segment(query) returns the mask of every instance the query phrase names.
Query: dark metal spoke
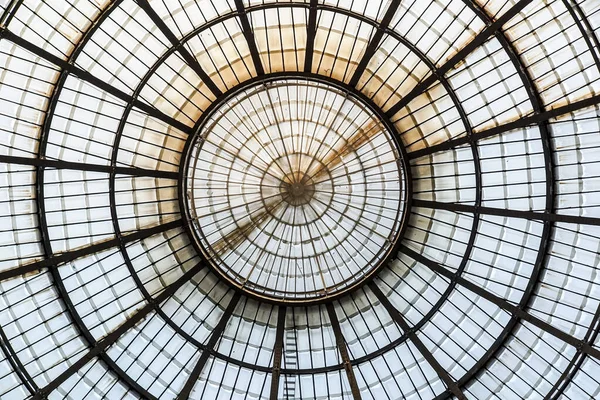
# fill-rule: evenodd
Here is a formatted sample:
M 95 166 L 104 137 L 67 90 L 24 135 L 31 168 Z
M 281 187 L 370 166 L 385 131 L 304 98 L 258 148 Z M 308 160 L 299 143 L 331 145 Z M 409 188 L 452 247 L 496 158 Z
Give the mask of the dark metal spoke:
M 540 113 L 544 111 L 539 93 L 516 51 L 500 29 L 495 33 L 495 37 L 504 49 L 522 82 L 531 103 L 534 113 Z M 552 226 L 552 222 L 546 220 L 543 225 L 538 252 L 530 280 L 520 301 L 518 306 L 527 307 L 533 294 L 543 267 L 546 261 Z M 538 123 L 544 158 L 546 182 L 546 203 L 543 211 L 551 214 L 554 210 L 554 197 L 553 192 L 554 172 L 550 137 L 547 120 Z M 507 324 L 494 342 L 480 359 L 459 379 L 459 386 L 465 385 L 479 373 L 500 350 L 507 337 L 514 329 L 519 320 L 514 317 Z M 472 0 L 462 0 L 465 4 L 489 26 L 494 22 L 481 7 Z M 473 240 L 468 245 L 461 266 L 465 264 L 468 259 L 473 247 Z M 475 148 L 476 140 L 470 140 L 471 148 Z M 474 238 L 476 231 L 475 224 L 470 237 Z M 474 221 L 481 217 L 477 211 L 474 215 Z M 436 400 L 441 400 L 449 396 L 436 396 Z M 476 172 L 476 179 L 481 180 L 480 172 Z M 463 269 L 459 268 L 456 272 L 457 276 L 461 274 Z M 451 282 L 449 287 L 454 287 L 455 281 Z M 475 206 L 481 206 L 480 202 L 476 202 Z M 474 154 L 478 154 L 477 149 Z M 478 193 L 480 199 L 481 194 Z
M 90 73 L 60 58 L 4 28 L 0 26 L 0 38 L 8 40 L 34 54 L 57 66 L 84 81 L 95 86 L 100 89 L 125 102 L 130 103 L 151 116 L 164 122 L 186 133 L 191 133 L 192 129 L 185 124 L 171 117 L 152 106 L 134 97 L 107 83 Z
M 333 304 L 329 301 L 326 305 L 326 307 L 335 337 L 337 347 L 342 359 L 343 367 L 347 375 L 353 397 L 356 400 L 360 400 L 361 398 L 360 392 L 349 356 L 347 346 L 340 327 L 339 322 Z
M 236 10 L 237 8 L 238 17 L 241 23 L 242 27 L 242 31 L 248 45 L 255 68 L 256 72 L 258 76 L 264 75 L 265 72 L 256 43 L 253 31 L 251 27 L 245 7 L 242 0 L 235 0 Z
M 571 215 L 567 215 L 521 210 L 505 209 L 481 206 L 479 207 L 473 205 L 456 203 L 450 203 L 415 199 L 412 206 L 436 209 L 440 209 L 457 212 L 480 213 L 478 214 L 489 215 L 518 218 L 533 220 L 555 222 L 600 226 L 600 218 Z
M 366 49 L 349 83 L 349 86 L 356 87 L 360 78 L 364 72 L 369 62 L 377 50 L 382 38 L 398 8 L 401 0 L 392 0 L 381 22 Z
M 4 12 L 0 14 L 0 26 L 8 26 L 10 22 L 19 8 L 20 8 L 24 0 L 12 0 L 7 4 L 6 4 Z
M 85 163 L 46 159 L 12 156 L 4 155 L 0 155 L 0 163 L 23 165 L 38 167 L 84 171 L 106 173 L 114 173 L 118 175 L 125 175 L 141 177 L 150 177 L 170 179 L 178 179 L 178 172 L 155 170 L 146 169 L 142 168 L 117 166 L 113 167 L 106 165 L 91 164 Z
M 466 397 L 462 391 L 444 368 L 439 363 L 415 332 L 414 328 L 411 328 L 400 312 L 393 306 L 389 300 L 381 291 L 374 281 L 370 281 L 369 287 L 392 318 L 408 336 L 415 346 L 435 371 L 443 382 L 445 383 L 449 391 L 459 399 L 466 400 Z
M 286 306 L 280 306 L 278 310 L 278 317 L 274 349 L 272 375 L 271 381 L 270 396 L 270 400 L 277 400 L 281 371 L 281 367 L 283 348 L 286 313 Z
M 450 280 L 453 280 L 473 293 L 494 304 L 509 313 L 514 317 L 525 321 L 533 325 L 551 335 L 576 348 L 581 350 L 581 352 L 600 360 L 600 350 L 595 348 L 588 342 L 577 338 L 557 328 L 527 312 L 524 307 L 515 305 L 461 276 L 458 276 L 438 263 L 415 251 L 403 245 L 399 245 L 399 251 L 425 266 L 434 272 Z
M 6 270 L 0 272 L 0 281 L 2 281 L 45 268 L 56 266 L 60 264 L 72 261 L 78 258 L 86 256 L 118 246 L 121 242 L 128 243 L 144 239 L 151 236 L 179 227 L 183 226 L 183 220 L 179 219 L 149 228 L 142 229 L 133 233 L 125 235 L 120 239 L 116 238 L 114 239 L 97 242 L 82 248 L 61 253 L 55 254 L 51 257 L 15 268 Z
M 135 0 L 139 7 L 143 9 L 148 16 L 173 46 L 180 54 L 186 62 L 203 81 L 215 96 L 220 96 L 222 92 L 201 66 L 198 61 L 178 39 L 175 34 L 171 31 L 165 23 L 151 6 L 147 0 Z
M 594 47 L 599 48 L 600 43 L 585 14 L 577 3 L 569 0 L 563 0 L 563 3 L 573 18 L 579 29 L 587 45 L 594 60 L 597 69 L 600 71 L 600 59 Z M 572 357 L 569 364 L 547 394 L 544 400 L 558 400 L 563 395 L 564 391 L 572 381 L 574 377 L 580 370 L 586 358 L 586 354 L 581 351 L 581 349 L 577 349 L 576 353 Z M 600 307 L 598 307 L 586 334 L 584 340 L 591 343 L 595 342 L 600 332 Z
M 233 296 L 218 323 L 213 330 L 204 350 L 194 368 L 190 374 L 183 388 L 177 397 L 178 400 L 188 399 L 194 386 L 197 382 L 203 369 L 211 354 L 209 350 L 213 350 L 224 331 L 230 318 L 238 303 L 242 293 L 236 291 Z
M 309 17 L 308 16 L 307 33 L 306 46 L 304 68 L 304 72 L 310 73 L 312 71 L 312 67 L 314 52 L 314 44 L 316 33 L 317 14 L 318 0 L 310 0 Z
M 95 346 L 84 355 L 72 364 L 62 373 L 41 389 L 32 398 L 37 400 L 46 399 L 48 395 L 94 358 L 104 353 L 110 346 L 114 345 L 123 334 L 140 322 L 151 312 L 155 309 L 156 304 L 160 304 L 170 297 L 186 283 L 192 279 L 202 268 L 202 264 L 200 263 L 194 266 L 168 287 L 155 298 L 154 302 L 148 303 L 132 315 L 120 326 L 97 342 Z
M 582 365 L 586 358 L 586 355 L 579 347 L 576 352 L 572 357 L 570 362 L 561 375 L 547 394 L 544 399 L 548 400 L 552 399 L 557 400 L 561 397 L 564 391 L 578 371 L 580 371 Z M 598 307 L 584 340 L 589 343 L 594 343 L 600 332 L 600 307 Z
M 4 354 L 6 359 L 9 363 L 14 371 L 21 381 L 26 388 L 29 393 L 34 394 L 38 390 L 38 386 L 27 370 L 25 368 L 18 356 L 1 326 L 0 327 L 0 347 Z
M 438 152 L 449 150 L 467 144 L 472 140 L 476 141 L 496 136 L 509 131 L 535 125 L 553 118 L 593 106 L 600 103 L 600 95 L 594 95 L 594 96 L 543 112 L 529 116 L 521 118 L 515 121 L 475 133 L 471 138 L 465 136 L 451 140 L 416 151 L 408 153 L 408 159 L 414 159 Z
M 391 117 L 413 100 L 421 94 L 426 91 L 429 86 L 438 81 L 439 77 L 444 75 L 453 68 L 457 64 L 466 58 L 469 54 L 488 40 L 493 35 L 527 6 L 533 0 L 519 0 L 512 8 L 507 11 L 493 23 L 484 29 L 470 42 L 459 51 L 438 69 L 433 71 L 433 74 L 415 86 L 412 90 L 389 109 L 386 114 Z

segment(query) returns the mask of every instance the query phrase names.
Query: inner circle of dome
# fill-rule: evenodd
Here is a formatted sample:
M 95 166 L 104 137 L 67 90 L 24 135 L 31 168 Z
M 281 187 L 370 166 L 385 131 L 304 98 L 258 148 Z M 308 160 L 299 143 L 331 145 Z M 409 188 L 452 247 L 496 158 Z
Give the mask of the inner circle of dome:
M 230 96 L 218 106 L 203 124 L 190 147 L 187 174 L 187 205 L 196 238 L 204 255 L 218 272 L 236 286 L 261 297 L 281 301 L 302 302 L 331 297 L 355 287 L 372 274 L 391 254 L 399 234 L 404 211 L 403 192 L 406 188 L 400 150 L 390 131 L 375 112 L 357 97 L 332 84 L 304 78 L 281 78 L 256 83 Z

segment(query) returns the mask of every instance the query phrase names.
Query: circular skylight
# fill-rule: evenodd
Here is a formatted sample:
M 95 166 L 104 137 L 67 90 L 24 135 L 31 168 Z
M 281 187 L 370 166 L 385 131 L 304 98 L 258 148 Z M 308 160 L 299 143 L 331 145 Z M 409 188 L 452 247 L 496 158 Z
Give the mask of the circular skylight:
M 332 85 L 308 79 L 287 79 L 257 83 L 227 99 L 205 122 L 191 148 L 187 192 L 191 218 L 207 259 L 237 286 L 261 296 L 288 302 L 318 299 L 331 296 L 364 280 L 388 257 L 399 233 L 404 206 L 402 193 L 404 189 L 401 154 L 391 134 L 380 118 L 354 95 Z
M 600 62 L 600 1 L 589 0 L 0 0 L 0 399 L 450 399 L 600 399 Z

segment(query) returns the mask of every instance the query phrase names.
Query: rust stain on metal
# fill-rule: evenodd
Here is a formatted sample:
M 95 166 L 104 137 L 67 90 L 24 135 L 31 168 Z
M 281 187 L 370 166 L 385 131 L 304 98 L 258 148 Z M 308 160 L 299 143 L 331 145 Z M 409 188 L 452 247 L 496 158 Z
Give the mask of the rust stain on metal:
M 244 223 L 238 226 L 230 232 L 220 238 L 212 244 L 213 251 L 218 255 L 222 254 L 229 249 L 233 250 L 242 243 L 245 239 L 249 238 L 251 233 L 270 215 L 271 215 L 281 206 L 282 202 L 280 196 L 274 196 L 266 202 L 265 206 L 261 208 L 261 210 L 253 216 L 249 216 L 249 219 Z
M 311 174 L 313 180 L 317 180 L 315 178 L 321 175 L 327 170 L 334 169 L 339 163 L 343 162 L 343 158 L 356 151 L 371 140 L 376 136 L 382 133 L 384 128 L 380 122 L 372 119 L 368 124 L 360 128 L 337 149 L 333 149 L 327 153 L 326 157 L 321 160 L 321 163 L 316 171 Z
M 581 95 L 571 99 L 559 99 L 562 101 L 557 101 L 553 103 L 547 107 L 547 111 L 550 111 L 554 109 L 566 106 L 570 104 L 585 100 L 598 94 L 592 91 L 591 92 L 585 93 Z M 568 120 L 572 118 L 572 113 L 567 113 L 551 118 L 557 120 Z M 585 111 L 596 107 L 596 105 L 589 105 L 591 106 L 581 109 L 577 110 L 576 112 L 585 112 Z
M 525 117 L 530 116 L 534 113 L 532 108 L 527 114 L 521 115 L 517 115 L 510 118 L 505 119 L 504 118 L 500 124 L 495 123 L 494 117 L 498 117 L 496 115 L 492 115 L 490 120 L 486 123 L 473 128 L 473 134 L 476 135 L 476 134 L 489 129 L 495 128 L 499 126 L 517 121 Z
M 26 272 L 25 274 L 21 275 L 20 274 L 20 277 L 25 278 L 29 278 L 37 275 L 41 273 L 41 269 L 37 269 L 37 270 Z M 15 278 L 19 277 L 19 276 L 15 277 Z

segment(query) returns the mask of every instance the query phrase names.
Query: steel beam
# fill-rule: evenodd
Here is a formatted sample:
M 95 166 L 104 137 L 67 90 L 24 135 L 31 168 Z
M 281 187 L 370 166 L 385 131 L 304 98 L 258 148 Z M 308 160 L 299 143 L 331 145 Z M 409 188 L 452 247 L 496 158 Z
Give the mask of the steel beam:
M 201 66 L 196 58 L 188 50 L 168 27 L 165 23 L 151 6 L 147 0 L 135 0 L 139 7 L 143 9 L 148 16 L 172 45 L 180 54 L 185 61 L 207 86 L 212 93 L 217 97 L 223 94 L 222 92 Z
M 411 328 L 403 316 L 391 303 L 387 297 L 381 291 L 374 281 L 370 281 L 369 287 L 392 318 L 408 336 L 415 346 L 435 371 L 443 382 L 445 383 L 449 391 L 459 399 L 466 400 L 466 397 L 455 381 L 451 378 L 447 371 L 442 367 L 434 356 L 420 339 L 413 328 Z
M 471 52 L 484 43 L 493 35 L 527 6 L 533 0 L 520 0 L 511 8 L 507 11 L 494 22 L 481 31 L 476 37 L 452 57 L 433 74 L 416 85 L 407 95 L 403 97 L 387 111 L 388 117 L 391 117 L 413 100 L 421 94 L 426 91 L 428 87 L 438 81 L 440 76 L 444 75 L 453 68 L 457 64 L 465 59 Z
M 471 138 L 465 136 L 451 140 L 419 150 L 407 154 L 410 159 L 414 159 L 437 152 L 449 150 L 459 146 L 467 144 L 472 140 L 476 141 L 487 138 L 499 135 L 512 130 L 524 128 L 535 125 L 553 118 L 595 105 L 600 103 L 600 95 L 596 95 L 580 100 L 569 104 L 536 114 L 521 118 L 517 120 L 475 133 Z
M 274 354 L 271 385 L 270 396 L 270 400 L 275 400 L 277 399 L 281 368 L 283 350 L 284 334 L 286 311 L 286 306 L 283 305 L 278 308 L 278 317 L 275 342 L 274 347 Z
M 2 281 L 45 268 L 56 266 L 60 264 L 72 261 L 79 258 L 118 246 L 121 241 L 127 243 L 143 239 L 183 225 L 183 220 L 179 219 L 149 228 L 142 229 L 133 233 L 125 235 L 120 239 L 117 238 L 103 241 L 97 242 L 85 247 L 53 255 L 52 257 L 6 270 L 0 272 L 0 281 Z
M 188 399 L 194 387 L 198 380 L 203 369 L 211 354 L 209 350 L 213 350 L 224 331 L 230 318 L 238 303 L 241 296 L 240 292 L 235 291 L 227 307 L 218 323 L 212 331 L 206 346 L 194 368 L 190 374 L 183 388 L 177 397 L 177 400 L 181 400 Z
M 600 51 L 600 43 L 594 32 L 593 28 L 589 22 L 579 4 L 572 0 L 563 0 L 562 2 L 567 9 L 573 20 L 577 26 L 589 50 L 598 71 L 600 72 L 600 59 L 596 50 Z
M 46 399 L 51 392 L 56 389 L 90 361 L 94 358 L 105 352 L 108 348 L 116 343 L 120 337 L 137 324 L 141 322 L 149 313 L 153 311 L 156 305 L 165 301 L 170 297 L 186 283 L 192 279 L 202 268 L 202 264 L 196 264 L 176 281 L 169 286 L 155 298 L 154 302 L 148 303 L 133 314 L 125 322 L 110 333 L 105 336 L 92 348 L 85 354 L 70 365 L 67 369 L 38 391 L 33 397 L 34 400 Z
M 563 0 L 563 3 L 568 10 L 579 29 L 588 47 L 596 65 L 596 67 L 600 72 L 600 61 L 596 49 L 600 49 L 600 43 L 583 11 L 577 3 L 571 0 Z M 578 349 L 561 375 L 543 399 L 547 400 L 553 399 L 558 400 L 581 367 L 587 356 Z M 585 340 L 591 342 L 595 341 L 600 329 L 600 308 L 599 306 L 586 334 Z
M 460 276 L 458 276 L 438 263 L 411 249 L 401 244 L 400 251 L 438 274 L 452 281 L 453 280 L 473 293 L 494 304 L 510 314 L 514 317 L 521 319 L 533 325 L 551 335 L 576 348 L 581 350 L 581 352 L 600 360 L 600 350 L 595 348 L 588 342 L 579 339 L 557 328 L 525 311 L 524 307 L 514 305 L 503 298 L 496 295 L 490 292 L 478 285 Z
M 242 0 L 235 0 L 235 3 L 239 20 L 240 20 L 242 27 L 242 31 L 245 38 L 250 51 L 253 62 L 258 76 L 264 75 L 265 72 L 256 43 L 253 31 L 249 22 L 248 16 L 244 5 Z
M 44 182 L 46 165 L 44 165 L 45 154 L 52 123 L 54 110 L 58 102 L 60 92 L 69 74 L 68 70 L 62 70 L 51 94 L 41 132 L 37 158 L 41 161 L 36 165 L 36 195 L 35 199 L 37 207 L 38 222 L 42 245 L 47 258 L 51 258 L 53 254 L 52 246 L 49 236 L 46 217 L 44 196 L 45 188 Z M 94 347 L 97 342 L 80 316 L 70 297 L 58 268 L 49 268 L 49 273 L 71 320 L 90 347 Z M 106 353 L 102 353 L 99 357 L 114 374 L 126 385 L 140 396 L 149 400 L 153 400 L 157 398 L 142 387 L 110 358 Z M 114 8 L 118 7 L 121 0 L 117 0 L 104 9 L 95 21 L 94 25 L 86 31 L 84 35 L 70 54 L 66 62 L 72 64 L 90 38 Z
M 0 327 L 0 346 L 8 363 L 10 364 L 13 371 L 19 378 L 27 390 L 31 394 L 35 394 L 39 388 L 37 384 L 33 379 L 22 363 L 1 326 Z
M 522 82 L 531 103 L 534 112 L 539 113 L 543 112 L 542 102 L 531 78 L 522 64 L 516 52 L 501 30 L 495 33 L 496 38 L 503 47 Z M 494 342 L 483 355 L 458 381 L 459 386 L 463 386 L 479 373 L 499 350 L 518 322 L 518 318 L 512 317 Z M 554 209 L 553 182 L 553 163 L 550 138 L 546 120 L 538 124 L 540 133 L 545 163 L 546 187 L 546 201 L 544 212 L 552 213 Z M 551 222 L 544 222 L 538 253 L 530 279 L 521 299 L 519 305 L 525 307 L 529 302 L 538 281 L 538 277 L 545 263 L 551 229 Z M 462 0 L 466 5 L 489 26 L 494 22 L 479 5 L 472 0 Z M 462 260 L 467 260 L 472 241 Z M 449 396 L 439 395 L 434 400 L 442 400 Z M 476 145 L 476 141 L 470 140 L 471 148 Z M 474 219 L 479 218 L 479 213 L 474 213 Z M 454 286 L 456 282 L 452 281 L 449 286 Z M 480 205 L 480 201 L 475 203 L 476 207 Z
M 0 38 L 5 39 L 23 48 L 37 56 L 55 65 L 65 71 L 94 86 L 127 103 L 131 103 L 136 107 L 153 117 L 162 121 L 176 128 L 185 133 L 191 133 L 192 129 L 183 123 L 171 117 L 152 106 L 140 100 L 135 98 L 115 87 L 103 81 L 91 73 L 80 68 L 71 63 L 64 60 L 4 28 L 0 27 Z
M 278 317 L 274 350 L 274 354 L 270 393 L 270 400 L 277 400 L 281 371 L 281 364 L 283 351 L 284 333 L 286 314 L 286 306 L 279 306 L 278 311 Z
M 306 46 L 304 66 L 304 72 L 308 73 L 312 72 L 312 67 L 314 52 L 314 44 L 317 28 L 316 26 L 317 22 L 317 14 L 318 0 L 310 0 L 309 14 L 308 18 L 307 29 L 307 33 Z
M 31 394 L 35 394 L 39 388 L 37 384 L 33 379 L 21 361 L 1 326 L 0 327 L 0 346 L 7 360 L 15 374 L 17 375 L 26 389 Z M 16 12 L 24 0 L 11 0 L 6 6 L 5 10 L 0 16 L 0 40 L 4 33 L 5 29 L 10 23 Z M 6 162 L 1 159 L 0 159 L 1 162 Z
M 582 353 L 581 349 L 577 349 L 569 364 L 544 398 L 545 400 L 549 400 L 551 399 L 556 400 L 560 399 L 564 391 L 572 380 L 576 373 L 580 370 L 582 365 L 586 358 L 586 354 Z M 584 341 L 594 344 L 600 332 L 600 307 L 598 307 L 593 319 L 585 336 Z
M 9 25 L 16 12 L 22 4 L 24 0 L 11 0 L 9 4 L 6 4 L 4 11 L 2 15 L 0 15 L 0 27 L 5 27 Z
M 364 72 L 369 62 L 378 48 L 381 40 L 400 4 L 400 0 L 392 0 L 376 32 L 371 39 L 349 83 L 349 86 L 356 87 L 360 78 Z
M 412 206 L 434 209 L 441 209 L 456 212 L 461 212 L 476 213 L 488 215 L 517 218 L 549 222 L 572 223 L 574 224 L 593 225 L 597 226 L 600 225 L 600 218 L 571 215 L 565 215 L 522 210 L 503 209 L 490 207 L 479 207 L 467 204 L 439 202 L 435 201 L 430 201 L 415 199 Z
M 349 383 L 354 400 L 361 400 L 360 392 L 354 373 L 348 352 L 347 346 L 341 330 L 337 316 L 332 302 L 326 303 L 326 307 L 335 337 L 337 347 L 342 359 L 343 367 L 346 372 Z
M 84 171 L 105 173 L 107 174 L 114 173 L 118 175 L 126 175 L 140 177 L 150 177 L 170 179 L 178 179 L 178 172 L 154 170 L 134 167 L 111 166 L 59 160 L 54 160 L 43 158 L 35 158 L 12 156 L 4 155 L 0 155 L 0 163 L 23 165 L 38 167 Z

